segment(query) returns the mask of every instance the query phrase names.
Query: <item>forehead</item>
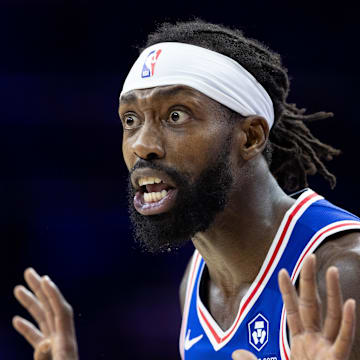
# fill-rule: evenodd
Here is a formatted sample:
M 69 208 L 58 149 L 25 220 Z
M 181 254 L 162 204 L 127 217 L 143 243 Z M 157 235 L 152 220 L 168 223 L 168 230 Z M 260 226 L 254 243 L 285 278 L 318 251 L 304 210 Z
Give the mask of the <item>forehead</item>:
M 125 105 L 131 104 L 138 103 L 142 101 L 163 101 L 174 98 L 184 100 L 195 100 L 201 103 L 211 103 L 216 101 L 210 99 L 209 97 L 194 89 L 188 86 L 182 85 L 169 85 L 165 86 L 161 86 L 145 89 L 139 89 L 130 91 L 124 94 L 120 98 L 120 106 Z

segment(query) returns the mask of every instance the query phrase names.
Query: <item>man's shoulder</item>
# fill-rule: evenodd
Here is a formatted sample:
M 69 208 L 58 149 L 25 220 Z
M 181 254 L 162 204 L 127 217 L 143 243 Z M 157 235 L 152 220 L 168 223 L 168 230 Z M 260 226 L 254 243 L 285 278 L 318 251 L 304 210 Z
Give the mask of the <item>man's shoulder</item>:
M 352 230 L 350 231 L 342 232 L 335 234 L 328 238 L 326 242 L 316 251 L 317 261 L 317 280 L 320 299 L 325 304 L 327 303 L 326 280 L 326 270 L 331 266 L 336 266 L 339 272 L 339 277 L 343 300 L 354 298 L 359 305 L 360 301 L 360 230 Z M 358 322 L 356 328 L 356 335 L 353 350 L 350 359 L 360 359 L 360 322 Z M 322 315 L 325 316 L 326 306 L 324 306 Z
M 335 266 L 339 269 L 340 279 L 346 299 L 347 295 L 354 297 L 354 287 L 359 285 L 358 289 L 356 289 L 356 293 L 359 293 L 357 297 L 360 299 L 360 238 L 360 230 L 350 230 L 334 234 L 329 237 L 323 245 L 315 252 L 317 257 L 317 270 L 319 279 L 325 279 L 326 270 L 331 266 Z
M 328 237 L 324 243 L 316 252 L 317 258 L 318 258 L 319 266 L 322 264 L 323 266 L 331 264 L 336 266 L 339 261 L 350 258 L 355 257 L 355 258 L 360 257 L 360 230 L 354 229 L 350 230 L 336 233 Z

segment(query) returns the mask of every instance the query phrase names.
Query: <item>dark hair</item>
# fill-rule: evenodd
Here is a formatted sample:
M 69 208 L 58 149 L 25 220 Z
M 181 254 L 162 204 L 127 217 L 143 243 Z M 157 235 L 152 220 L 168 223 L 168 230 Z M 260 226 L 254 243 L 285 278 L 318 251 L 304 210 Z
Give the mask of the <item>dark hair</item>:
M 197 19 L 189 22 L 179 22 L 175 24 L 164 23 L 158 27 L 156 31 L 149 35 L 145 47 L 161 42 L 179 42 L 191 44 L 206 48 L 228 56 L 238 62 L 258 80 L 266 90 L 273 101 L 275 116 L 275 122 L 271 130 L 268 143 L 264 151 L 264 155 L 269 165 L 270 170 L 282 188 L 289 191 L 293 191 L 307 186 L 307 176 L 319 173 L 334 187 L 336 183 L 336 177 L 330 173 L 324 164 L 323 160 L 330 160 L 341 152 L 321 142 L 312 135 L 305 122 L 332 117 L 332 113 L 322 112 L 306 115 L 304 109 L 298 109 L 295 104 L 290 104 L 286 102 L 290 86 L 286 68 L 282 65 L 280 55 L 272 51 L 257 40 L 246 38 L 240 30 L 232 29 Z

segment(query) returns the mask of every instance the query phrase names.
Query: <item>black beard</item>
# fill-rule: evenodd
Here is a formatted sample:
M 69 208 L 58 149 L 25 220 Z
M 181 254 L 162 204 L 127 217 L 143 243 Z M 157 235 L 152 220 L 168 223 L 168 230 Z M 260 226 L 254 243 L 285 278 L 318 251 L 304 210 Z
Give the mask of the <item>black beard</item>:
M 202 172 L 197 180 L 193 183 L 190 182 L 188 174 L 181 174 L 173 169 L 159 164 L 153 161 L 139 160 L 133 170 L 140 168 L 150 168 L 162 171 L 169 175 L 175 183 L 178 191 L 176 202 L 171 210 L 162 214 L 147 216 L 142 215 L 137 212 L 133 204 L 133 200 L 135 192 L 129 179 L 128 188 L 129 211 L 135 239 L 144 250 L 154 253 L 168 251 L 181 247 L 197 233 L 206 231 L 213 222 L 216 216 L 219 212 L 223 211 L 228 200 L 227 196 L 233 183 L 233 179 L 229 168 L 230 140 L 227 138 L 221 152 L 215 162 Z

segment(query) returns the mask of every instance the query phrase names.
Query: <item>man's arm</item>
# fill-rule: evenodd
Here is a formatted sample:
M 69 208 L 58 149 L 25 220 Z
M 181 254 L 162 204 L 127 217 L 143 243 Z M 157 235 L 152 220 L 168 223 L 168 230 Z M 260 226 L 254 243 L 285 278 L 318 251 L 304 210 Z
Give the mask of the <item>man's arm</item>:
M 327 310 L 326 281 L 326 272 L 331 266 L 335 266 L 339 272 L 339 277 L 342 296 L 344 301 L 350 298 L 355 299 L 357 304 L 360 304 L 360 232 L 338 233 L 331 237 L 316 251 L 317 263 L 317 281 L 319 292 L 320 301 L 322 305 L 322 319 L 324 319 Z M 360 360 L 360 321 L 357 321 L 354 342 L 349 360 Z M 360 319 L 360 306 L 357 306 L 357 319 Z

